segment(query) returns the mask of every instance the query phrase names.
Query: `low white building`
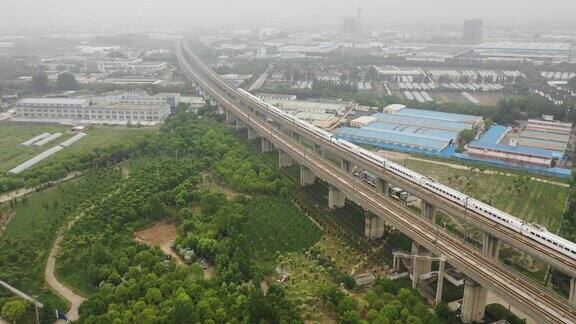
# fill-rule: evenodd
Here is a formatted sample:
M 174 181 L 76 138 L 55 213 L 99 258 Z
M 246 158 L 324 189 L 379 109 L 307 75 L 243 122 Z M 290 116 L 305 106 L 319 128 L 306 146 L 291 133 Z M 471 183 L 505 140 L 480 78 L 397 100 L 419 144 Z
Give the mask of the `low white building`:
M 571 133 L 572 126 L 572 122 L 562 122 L 553 120 L 553 116 L 547 116 L 545 115 L 543 119 L 528 119 L 526 129 L 531 130 L 541 131 L 554 133 L 567 134 Z
M 354 127 L 360 128 L 365 126 L 377 120 L 378 119 L 372 116 L 362 116 L 360 117 L 355 119 L 351 121 L 351 126 Z
M 108 104 L 103 104 L 89 99 L 71 98 L 28 98 L 20 101 L 15 105 L 15 113 L 16 120 L 28 121 L 51 122 L 96 121 L 118 121 L 125 122 L 146 121 L 161 122 L 170 115 L 170 105 L 155 102 L 125 103 L 119 101 Z
M 86 67 L 89 72 L 97 72 L 106 73 L 120 71 L 133 71 L 142 74 L 153 74 L 162 72 L 168 69 L 168 66 L 166 62 L 160 62 L 144 61 L 138 58 L 130 58 L 126 59 L 122 58 L 108 58 L 104 59 L 100 59 L 93 61 L 86 61 Z
M 150 95 L 146 92 L 142 90 L 132 90 L 130 91 L 116 91 L 105 93 L 99 96 L 95 96 L 91 98 L 92 102 L 99 105 L 106 105 L 108 106 L 121 104 L 130 105 L 168 105 L 171 107 L 176 107 L 180 101 L 180 93 L 161 93 L 154 95 Z

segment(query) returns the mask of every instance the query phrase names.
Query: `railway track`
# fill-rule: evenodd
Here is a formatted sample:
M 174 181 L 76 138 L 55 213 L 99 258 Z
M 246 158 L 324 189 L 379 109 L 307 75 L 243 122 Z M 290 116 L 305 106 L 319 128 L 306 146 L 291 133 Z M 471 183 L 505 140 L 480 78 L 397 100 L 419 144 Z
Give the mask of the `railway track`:
M 396 202 L 375 192 L 375 189 L 363 183 L 355 181 L 354 176 L 302 148 L 301 144 L 255 115 L 246 112 L 232 99 L 223 95 L 213 86 L 197 75 L 187 58 L 183 56 L 181 45 L 178 46 L 178 54 L 181 61 L 198 84 L 221 104 L 231 111 L 245 123 L 272 142 L 299 163 L 308 167 L 319 177 L 347 193 L 352 200 L 378 215 L 383 215 L 388 222 L 405 233 L 417 242 L 430 249 L 445 256 L 448 262 L 463 270 L 470 277 L 509 301 L 519 309 L 523 310 L 536 320 L 545 323 L 576 323 L 576 311 L 568 305 L 566 301 L 543 291 L 544 287 L 535 284 L 505 268 L 501 264 L 467 245 L 443 230 L 437 230 L 434 224 L 406 210 Z
M 405 190 L 419 197 L 426 197 L 426 201 L 432 203 L 439 208 L 472 224 L 488 231 L 499 239 L 515 247 L 516 248 L 540 259 L 560 270 L 576 278 L 576 260 L 572 259 L 566 255 L 558 252 L 551 248 L 535 241 L 513 230 L 491 220 L 471 209 L 467 209 L 460 205 L 434 192 L 421 187 L 395 174 L 382 169 L 382 168 L 345 150 L 331 142 L 318 137 L 317 135 L 307 130 L 302 129 L 303 132 L 321 142 L 326 147 L 362 167 L 364 167 L 385 179 L 392 180 L 388 182 L 401 186 Z M 220 87 L 227 87 L 231 88 L 223 79 L 195 56 L 191 55 L 194 60 L 203 70 L 205 75 L 218 82 Z M 183 45 L 187 48 L 187 43 Z M 266 109 L 261 106 L 260 109 Z

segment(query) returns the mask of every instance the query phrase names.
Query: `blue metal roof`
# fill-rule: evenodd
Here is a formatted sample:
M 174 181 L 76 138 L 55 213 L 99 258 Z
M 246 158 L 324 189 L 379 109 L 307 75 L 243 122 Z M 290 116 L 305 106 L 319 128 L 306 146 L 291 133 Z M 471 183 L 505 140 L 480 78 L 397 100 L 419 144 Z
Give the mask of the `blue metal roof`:
M 405 108 L 397 111 L 394 115 L 411 116 L 420 118 L 433 119 L 441 121 L 450 121 L 469 124 L 474 124 L 480 121 L 482 118 L 481 116 L 469 115 L 458 114 L 443 112 L 424 110 L 415 109 L 409 108 Z
M 440 130 L 413 126 L 401 125 L 392 123 L 380 122 L 372 122 L 361 129 L 375 131 L 392 134 L 406 135 L 421 138 L 426 138 L 449 142 L 459 135 L 455 132 Z
M 500 141 L 508 131 L 508 127 L 504 126 L 497 125 L 493 125 L 485 132 L 479 140 L 471 142 L 470 144 L 475 143 L 473 144 L 486 145 L 491 145 L 498 144 Z
M 358 142 L 370 144 L 379 142 L 399 144 L 407 146 L 437 150 L 441 150 L 448 146 L 449 141 L 429 138 L 412 134 L 398 133 L 400 132 L 393 133 L 363 129 L 344 127 L 336 130 L 334 134 L 337 138 L 345 139 L 354 142 Z
M 512 153 L 528 155 L 549 158 L 562 158 L 562 154 L 560 152 L 544 149 L 536 148 L 505 145 L 499 144 L 499 143 L 508 130 L 506 126 L 495 125 L 490 128 L 478 141 L 474 141 L 469 144 L 470 147 L 485 149 L 496 150 Z
M 416 116 L 393 114 L 376 113 L 371 116 L 378 119 L 378 121 L 403 125 L 407 125 L 419 127 L 423 127 L 442 130 L 455 132 L 458 133 L 463 130 L 468 128 L 472 125 L 466 123 L 446 120 L 429 118 Z

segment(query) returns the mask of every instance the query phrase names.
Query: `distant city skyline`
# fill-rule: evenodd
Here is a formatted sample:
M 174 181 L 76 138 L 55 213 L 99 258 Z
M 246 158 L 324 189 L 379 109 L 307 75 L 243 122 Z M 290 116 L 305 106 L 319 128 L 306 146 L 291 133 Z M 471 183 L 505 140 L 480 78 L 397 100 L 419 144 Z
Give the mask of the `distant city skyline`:
M 567 25 L 573 24 L 576 29 L 573 14 L 576 10 L 576 1 L 566 0 L 550 0 L 543 6 L 541 0 L 509 0 L 505 1 L 489 0 L 478 2 L 455 0 L 398 0 L 384 1 L 372 0 L 340 1 L 318 0 L 314 1 L 294 0 L 214 0 L 205 2 L 178 0 L 112 0 L 90 1 L 64 0 L 21 0 L 16 2 L 3 0 L 0 4 L 1 19 L 0 26 L 4 31 L 21 29 L 39 32 L 46 29 L 95 28 L 102 28 L 106 26 L 161 27 L 197 27 L 246 26 L 280 24 L 288 22 L 299 22 L 303 25 L 326 25 L 339 26 L 345 16 L 355 17 L 357 8 L 362 8 L 362 24 L 365 26 L 397 24 L 437 24 L 460 25 L 465 18 L 480 18 L 487 24 L 513 25 L 526 24 Z

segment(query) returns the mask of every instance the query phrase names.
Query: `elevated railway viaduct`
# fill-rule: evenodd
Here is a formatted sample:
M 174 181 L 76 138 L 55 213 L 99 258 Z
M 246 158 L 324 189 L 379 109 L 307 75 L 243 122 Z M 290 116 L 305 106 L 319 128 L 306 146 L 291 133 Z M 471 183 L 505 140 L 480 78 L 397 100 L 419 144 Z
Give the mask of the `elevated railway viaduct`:
M 332 209 L 344 206 L 346 199 L 354 202 L 371 213 L 366 222 L 366 236 L 374 238 L 381 236 L 385 222 L 399 230 L 415 241 L 411 253 L 425 256 L 434 253 L 465 273 L 467 277 L 462 308 L 462 320 L 470 322 L 479 320 L 483 317 L 488 289 L 539 323 L 576 323 L 576 311 L 573 307 L 574 295 L 574 279 L 568 301 L 520 274 L 504 266 L 498 259 L 499 248 L 502 241 L 539 258 L 571 276 L 576 278 L 576 265 L 574 260 L 515 232 L 434 193 L 380 168 L 369 161 L 351 153 L 305 129 L 299 127 L 281 118 L 277 118 L 258 102 L 246 97 L 229 85 L 194 55 L 185 42 L 180 41 L 176 50 L 180 66 L 190 81 L 225 114 L 227 123 L 247 129 L 249 139 L 261 138 L 263 152 L 277 149 L 279 153 L 279 165 L 283 167 L 298 163 L 301 168 L 301 185 L 311 185 L 317 177 L 329 184 L 329 204 Z M 460 239 L 440 228 L 434 223 L 434 212 L 436 208 L 460 218 L 485 231 L 482 251 L 467 244 Z M 416 214 L 385 194 L 390 183 L 400 187 L 423 200 L 421 215 Z M 351 173 L 354 165 L 378 176 L 376 188 L 364 183 Z M 425 258 L 414 258 L 413 283 L 417 282 L 420 275 L 430 270 L 430 262 Z M 339 157 L 341 162 L 339 167 L 323 158 L 327 150 Z M 314 144 L 312 148 L 303 145 L 303 139 Z M 442 280 L 438 280 L 437 293 L 441 291 Z

